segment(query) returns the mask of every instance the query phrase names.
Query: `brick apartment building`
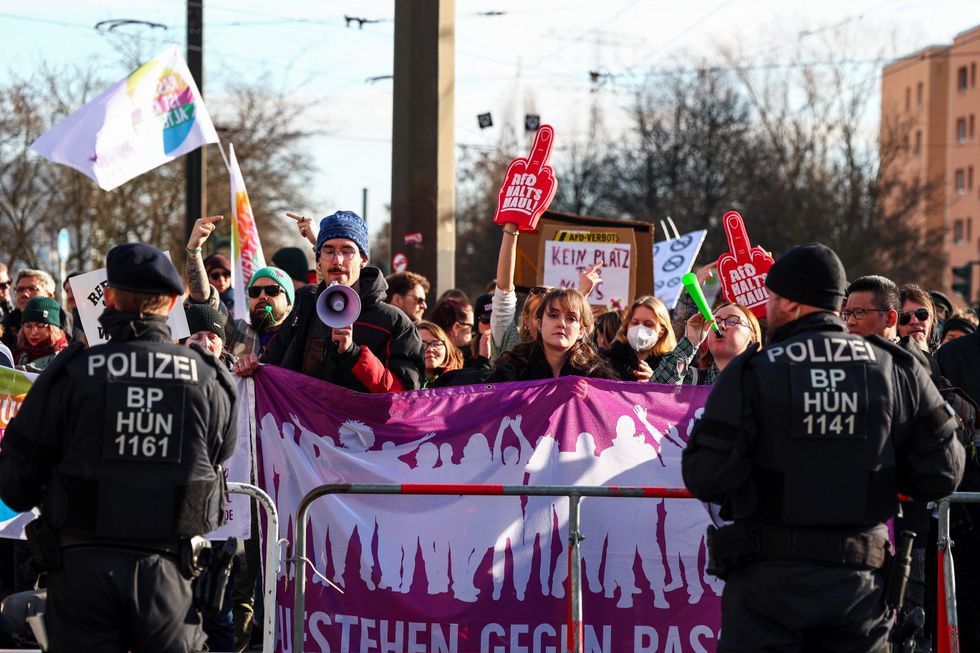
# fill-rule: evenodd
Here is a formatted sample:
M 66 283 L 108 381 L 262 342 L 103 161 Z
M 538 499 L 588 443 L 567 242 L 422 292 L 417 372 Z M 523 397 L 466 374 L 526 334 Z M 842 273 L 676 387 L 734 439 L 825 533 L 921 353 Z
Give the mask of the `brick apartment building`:
M 883 144 L 899 139 L 905 149 L 886 170 L 904 182 L 918 181 L 930 185 L 930 191 L 917 217 L 927 231 L 943 234 L 942 247 L 947 263 L 943 276 L 943 285 L 948 291 L 954 282 L 953 269 L 974 262 L 971 272 L 972 297 L 956 297 L 975 306 L 980 295 L 980 133 L 980 89 L 977 78 L 980 65 L 980 25 L 956 35 L 951 45 L 929 47 L 901 58 L 887 65 L 882 72 L 881 136 Z

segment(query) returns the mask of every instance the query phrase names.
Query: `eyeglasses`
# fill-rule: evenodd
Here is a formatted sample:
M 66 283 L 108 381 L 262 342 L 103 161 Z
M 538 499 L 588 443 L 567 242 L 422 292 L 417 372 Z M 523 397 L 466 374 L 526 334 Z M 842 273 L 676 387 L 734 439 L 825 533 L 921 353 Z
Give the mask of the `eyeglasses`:
M 349 261 L 354 257 L 357 252 L 352 248 L 345 248 L 338 250 L 331 248 L 325 247 L 320 250 L 321 257 L 325 257 L 328 259 L 333 259 L 339 255 L 344 261 Z
M 736 316 L 730 316 L 726 318 L 717 318 L 716 321 L 717 324 L 723 325 L 728 328 L 733 328 L 737 326 L 744 326 L 749 327 L 748 323 Z
M 269 285 L 264 285 L 260 286 L 256 285 L 252 286 L 248 289 L 248 294 L 250 298 L 259 298 L 264 291 L 267 296 L 272 297 L 277 297 L 283 289 L 278 285 L 271 284 Z
M 35 285 L 31 285 L 29 286 L 19 286 L 15 288 L 17 293 L 27 293 L 25 292 L 34 293 L 39 293 L 42 287 Z
M 218 280 L 224 278 L 231 278 L 231 273 L 227 271 L 221 270 L 214 270 L 209 273 L 209 278 L 213 280 Z
M 920 308 L 913 311 L 904 311 L 899 314 L 899 324 L 903 326 L 909 324 L 913 315 L 920 322 L 924 322 L 929 319 L 930 313 L 928 309 L 924 308 Z
M 872 308 L 856 308 L 854 309 L 841 311 L 840 316 L 845 323 L 852 317 L 859 322 L 863 320 L 868 313 L 875 312 L 887 313 L 891 309 L 885 308 L 886 309 Z
M 0 282 L 0 290 L 5 290 L 9 289 L 10 285 L 10 284 L 9 280 L 5 282 Z
M 412 300 L 417 304 L 425 305 L 427 303 L 425 297 L 407 294 L 403 296 L 408 300 Z
M 468 329 L 473 329 L 475 323 L 471 322 L 467 322 L 459 321 L 455 323 L 460 326 L 466 327 Z
M 424 350 L 433 349 L 441 349 L 445 347 L 445 343 L 440 340 L 433 340 L 431 341 L 422 341 L 423 348 Z

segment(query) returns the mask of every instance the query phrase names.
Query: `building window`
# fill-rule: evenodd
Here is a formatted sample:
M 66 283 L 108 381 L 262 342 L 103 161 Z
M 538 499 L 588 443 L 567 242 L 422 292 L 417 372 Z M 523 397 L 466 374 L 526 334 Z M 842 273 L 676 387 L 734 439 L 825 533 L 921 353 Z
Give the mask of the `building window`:
M 917 106 L 921 107 L 923 105 L 924 93 L 924 85 L 921 81 L 917 85 Z
M 974 138 L 975 119 L 973 113 L 969 117 L 969 131 L 968 136 L 970 140 L 973 140 Z
M 972 165 L 969 165 L 967 171 L 967 189 L 972 190 L 973 188 L 973 174 L 974 170 Z
M 967 218 L 966 225 L 966 231 L 967 229 L 966 237 L 966 241 L 972 240 L 972 218 Z
M 953 233 L 953 244 L 956 245 L 962 244 L 964 241 L 964 221 L 960 219 L 954 220 Z
M 975 88 L 976 84 L 976 63 L 971 63 L 970 68 L 970 86 Z
M 922 146 L 922 131 L 917 129 L 915 134 L 914 153 L 920 155 Z
M 956 194 L 961 195 L 966 192 L 966 172 L 964 172 L 963 168 L 958 168 L 956 171 Z
M 956 122 L 956 137 L 957 143 L 961 144 L 966 142 L 967 136 L 967 124 L 965 118 L 959 118 Z
M 911 105 L 911 88 L 907 86 L 905 94 L 905 110 L 906 112 L 910 111 Z
M 958 69 L 957 74 L 957 88 L 960 92 L 967 90 L 967 83 L 968 79 L 966 66 L 963 66 Z

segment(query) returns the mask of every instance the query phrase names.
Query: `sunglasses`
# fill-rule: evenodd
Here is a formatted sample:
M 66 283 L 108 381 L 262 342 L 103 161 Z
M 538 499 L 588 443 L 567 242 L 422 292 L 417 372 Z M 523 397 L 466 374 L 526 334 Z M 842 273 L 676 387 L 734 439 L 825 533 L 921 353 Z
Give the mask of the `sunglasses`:
M 209 273 L 209 278 L 213 280 L 217 280 L 223 278 L 230 278 L 231 274 L 230 272 L 221 270 L 214 270 Z
M 528 292 L 529 295 L 547 294 L 552 288 L 548 286 L 537 286 L 529 288 Z
M 0 290 L 5 290 L 9 289 L 11 285 L 9 281 L 5 282 L 0 282 Z
M 910 323 L 912 315 L 920 322 L 925 322 L 930 316 L 929 310 L 925 308 L 920 308 L 913 311 L 907 312 L 900 312 L 898 320 L 899 324 L 904 326 Z
M 264 291 L 267 296 L 272 297 L 277 297 L 283 289 L 278 285 L 264 285 L 262 286 L 251 286 L 248 290 L 249 297 L 254 299 L 259 298 Z

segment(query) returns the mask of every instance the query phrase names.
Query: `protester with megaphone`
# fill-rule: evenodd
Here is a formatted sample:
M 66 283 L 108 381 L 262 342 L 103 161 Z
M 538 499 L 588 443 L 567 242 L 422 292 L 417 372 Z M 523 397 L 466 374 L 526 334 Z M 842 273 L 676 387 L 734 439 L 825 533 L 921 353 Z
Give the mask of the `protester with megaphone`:
M 424 373 L 421 341 L 412 322 L 402 311 L 385 303 L 387 284 L 379 268 L 368 266 L 368 228 L 359 216 L 349 211 L 339 211 L 321 220 L 315 247 L 316 266 L 323 281 L 316 286 L 307 286 L 297 290 L 293 309 L 260 361 L 276 365 L 361 392 L 390 392 L 419 389 Z M 235 372 L 241 376 L 249 376 L 258 368 L 259 358 L 247 355 L 236 363 Z

